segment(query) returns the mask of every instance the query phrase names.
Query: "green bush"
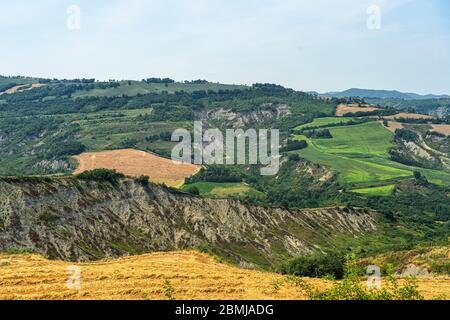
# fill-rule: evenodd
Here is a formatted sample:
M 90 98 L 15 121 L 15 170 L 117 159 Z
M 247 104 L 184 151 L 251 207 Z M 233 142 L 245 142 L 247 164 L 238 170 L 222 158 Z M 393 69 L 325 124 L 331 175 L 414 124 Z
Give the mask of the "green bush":
M 164 283 L 164 294 L 167 300 L 175 300 L 175 299 L 174 295 L 175 291 L 172 285 L 170 280 L 166 279 Z
M 286 147 L 281 148 L 280 151 L 283 152 L 287 152 L 291 151 L 304 149 L 308 147 L 308 145 L 306 141 L 304 140 L 290 140 L 290 138 L 287 142 L 287 143 Z
M 300 156 L 297 154 L 290 154 L 288 157 L 288 159 L 289 161 L 298 162 L 301 160 Z
M 344 278 L 340 281 L 334 280 L 330 288 L 323 290 L 314 288 L 302 279 L 294 276 L 288 276 L 287 282 L 294 284 L 307 294 L 309 299 L 314 300 L 423 300 L 424 298 L 419 291 L 417 280 L 413 278 L 406 278 L 404 284 L 400 286 L 392 268 L 389 268 L 387 281 L 384 281 L 382 289 L 368 289 L 360 275 L 360 270 L 355 256 L 346 259 Z
M 200 195 L 200 191 L 198 187 L 196 186 L 192 186 L 190 187 L 186 190 L 189 194 L 196 195 Z
M 82 180 L 95 181 L 107 181 L 112 183 L 116 183 L 119 179 L 124 177 L 125 176 L 121 173 L 117 172 L 116 170 L 104 169 L 100 168 L 102 169 L 95 169 L 90 171 L 86 171 L 77 175 L 77 178 Z
M 55 215 L 51 213 L 47 212 L 44 212 L 39 215 L 39 220 L 43 222 L 52 222 L 58 219 L 59 218 Z
M 148 186 L 150 181 L 149 177 L 144 175 L 139 176 L 141 177 L 136 178 L 136 182 L 139 183 L 144 186 Z
M 343 255 L 335 254 L 318 254 L 316 255 L 299 257 L 292 260 L 287 263 L 280 268 L 280 272 L 283 274 L 287 274 L 296 276 L 319 277 L 327 277 L 331 276 L 337 279 L 342 279 L 344 272 L 345 259 Z

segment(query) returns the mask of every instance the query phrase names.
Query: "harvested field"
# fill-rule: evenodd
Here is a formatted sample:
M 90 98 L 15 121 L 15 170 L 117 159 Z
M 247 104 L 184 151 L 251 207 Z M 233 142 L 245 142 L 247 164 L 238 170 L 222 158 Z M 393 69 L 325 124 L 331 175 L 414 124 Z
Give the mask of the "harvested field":
M 89 152 L 73 157 L 80 163 L 73 174 L 78 174 L 82 172 L 99 168 L 114 169 L 128 176 L 135 177 L 143 175 L 149 176 L 151 181 L 157 183 L 164 183 L 169 186 L 178 187 L 184 183 L 185 178 L 189 177 L 197 173 L 201 167 L 197 165 L 176 163 L 170 160 L 142 151 L 131 149 L 97 152 Z
M 432 131 L 437 132 L 444 134 L 448 136 L 450 135 L 450 125 L 446 124 L 434 124 L 430 127 L 432 127 Z
M 348 104 L 341 104 L 337 106 L 336 112 L 336 116 L 340 116 L 341 117 L 348 113 L 365 112 L 370 112 L 379 110 L 379 108 L 371 107 L 359 107 L 358 105 L 354 104 L 346 105 Z
M 393 120 L 402 118 L 407 119 L 432 119 L 432 116 L 420 114 L 412 113 L 399 113 L 399 114 L 383 117 L 386 119 L 388 119 Z
M 76 264 L 58 261 L 51 261 L 38 256 L 20 255 L 0 255 L 0 299 L 44 299 L 48 300 L 129 299 L 156 300 L 167 299 L 165 282 L 168 280 L 174 291 L 173 298 L 177 300 L 188 299 L 196 300 L 227 299 L 231 300 L 244 299 L 262 300 L 267 299 L 306 299 L 305 294 L 292 285 L 283 283 L 283 276 L 276 274 L 243 269 L 219 263 L 209 256 L 196 252 L 171 252 L 169 253 L 157 253 L 86 264 Z M 441 295 L 448 297 L 450 289 L 447 278 L 420 278 L 419 288 L 427 299 Z M 67 288 L 68 267 L 78 267 L 80 271 L 80 288 Z M 330 285 L 327 281 L 319 279 L 304 279 L 316 288 L 325 288 Z
M 403 124 L 399 122 L 392 121 L 388 121 L 388 127 L 385 127 L 385 128 L 394 133 L 398 129 L 400 129 L 404 128 L 404 124 Z M 383 121 L 379 121 L 383 126 Z
M 36 83 L 37 84 L 25 85 L 19 85 L 11 88 L 5 91 L 0 93 L 0 95 L 5 94 L 13 94 L 17 92 L 21 92 L 34 89 L 34 88 L 38 88 L 44 86 L 44 84 L 40 84 Z

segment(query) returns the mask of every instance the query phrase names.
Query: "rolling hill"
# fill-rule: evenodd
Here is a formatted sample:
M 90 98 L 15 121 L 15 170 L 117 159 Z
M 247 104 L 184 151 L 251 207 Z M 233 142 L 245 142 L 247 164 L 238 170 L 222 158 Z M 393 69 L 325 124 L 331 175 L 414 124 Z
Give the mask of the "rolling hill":
M 107 300 L 166 300 L 171 299 L 186 300 L 304 300 L 308 298 L 305 292 L 291 284 L 285 282 L 285 278 L 279 274 L 243 269 L 220 263 L 207 255 L 190 251 L 158 253 L 90 263 L 76 264 L 57 261 L 50 261 L 35 255 L 0 254 L 0 287 L 0 300 L 6 299 L 27 300 L 35 299 L 56 300 L 88 300 L 92 299 Z M 448 278 L 419 278 L 419 289 L 426 299 L 437 297 L 446 298 L 449 294 Z M 68 268 L 80 267 L 81 281 L 79 291 L 66 287 Z M 328 288 L 331 284 L 326 280 L 309 278 L 305 281 L 316 289 Z
M 151 78 L 140 81 L 97 81 L 93 79 L 40 79 L 21 77 L 2 77 L 0 81 L 2 92 L 25 85 L 27 90 L 13 90 L 0 96 L 0 209 L 0 251 L 33 251 L 50 258 L 74 261 L 91 261 L 163 251 L 200 249 L 241 267 L 270 269 L 285 263 L 292 258 L 320 253 L 352 252 L 362 257 L 420 245 L 441 244 L 448 239 L 450 173 L 446 163 L 449 150 L 448 119 L 413 114 L 405 119 L 395 119 L 395 114 L 413 111 L 387 108 L 349 99 L 325 98 L 271 84 L 256 84 L 249 86 L 215 84 L 204 81 L 177 82 L 170 79 Z M 187 171 L 174 169 L 167 159 L 175 143 L 171 141 L 171 133 L 180 127 L 192 132 L 194 120 L 203 120 L 204 128 L 233 129 L 279 129 L 283 148 L 278 174 L 261 177 L 259 165 L 207 165 Z M 119 293 L 115 283 L 105 297 L 153 297 L 145 289 Z M 202 292 L 186 292 L 180 297 L 205 297 Z M 131 177 L 123 177 L 107 169 L 115 169 Z M 155 183 L 167 183 L 180 189 L 172 189 Z M 100 169 L 101 175 L 93 173 L 89 169 Z M 48 296 L 56 298 L 59 292 Z
M 331 97 L 353 97 L 368 98 L 391 99 L 414 100 L 439 99 L 446 99 L 450 98 L 450 95 L 436 95 L 432 94 L 422 95 L 414 93 L 406 93 L 394 90 L 382 90 L 366 89 L 352 88 L 347 90 L 339 92 L 331 92 L 320 94 L 320 96 Z

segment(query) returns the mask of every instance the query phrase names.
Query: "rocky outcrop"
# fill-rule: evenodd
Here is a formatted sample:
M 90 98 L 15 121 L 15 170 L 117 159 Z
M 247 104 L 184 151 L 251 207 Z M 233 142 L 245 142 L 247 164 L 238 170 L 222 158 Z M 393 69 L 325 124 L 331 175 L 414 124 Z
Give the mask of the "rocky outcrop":
M 0 179 L 0 250 L 29 249 L 52 258 L 77 261 L 88 261 L 103 258 L 157 251 L 197 248 L 207 248 L 227 259 L 246 265 L 272 265 L 286 258 L 318 251 L 331 246 L 331 236 L 342 235 L 359 235 L 376 229 L 375 212 L 363 209 L 327 209 L 293 210 L 252 206 L 233 200 L 215 200 L 198 198 L 156 185 L 143 185 L 131 179 L 124 179 L 115 184 L 104 182 L 88 182 L 70 178 L 54 178 L 50 179 Z
M 271 120 L 285 117 L 291 114 L 291 110 L 290 106 L 283 104 L 277 104 L 267 103 L 261 105 L 259 110 L 247 112 L 235 112 L 231 109 L 221 108 L 211 110 L 203 114 L 199 115 L 199 119 L 208 122 L 218 122 L 223 126 L 230 128 L 243 128 L 250 125 L 257 125 Z
M 409 127 L 395 131 L 394 141 L 396 146 L 390 150 L 391 158 L 396 161 L 409 165 L 413 165 L 426 168 L 435 169 L 450 169 L 450 158 L 448 153 L 449 141 L 446 137 L 442 137 L 431 132 L 423 133 L 416 129 Z

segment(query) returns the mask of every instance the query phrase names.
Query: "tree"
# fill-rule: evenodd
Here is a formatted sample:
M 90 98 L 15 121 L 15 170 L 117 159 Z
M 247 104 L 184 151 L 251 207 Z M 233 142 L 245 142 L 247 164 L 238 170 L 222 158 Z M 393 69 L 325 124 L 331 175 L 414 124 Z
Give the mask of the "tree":
M 194 195 L 198 195 L 196 196 L 200 195 L 200 192 L 197 186 L 190 186 L 187 190 L 188 193 Z

